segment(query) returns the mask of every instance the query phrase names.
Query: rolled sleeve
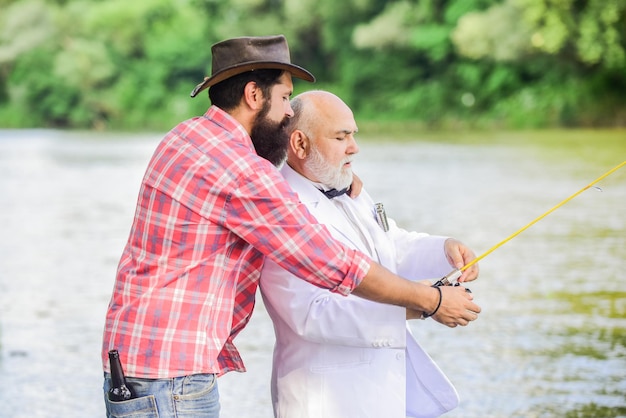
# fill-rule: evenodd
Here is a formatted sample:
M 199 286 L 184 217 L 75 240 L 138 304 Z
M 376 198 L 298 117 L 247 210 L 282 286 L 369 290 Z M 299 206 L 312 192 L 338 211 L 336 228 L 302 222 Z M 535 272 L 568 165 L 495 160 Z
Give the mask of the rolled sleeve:
M 369 270 L 371 261 L 367 256 L 346 246 L 332 238 L 326 227 L 320 224 L 307 210 L 277 171 L 259 168 L 248 174 L 228 200 L 226 208 L 226 226 L 269 258 L 296 276 L 317 286 L 345 295 L 350 294 L 360 283 Z

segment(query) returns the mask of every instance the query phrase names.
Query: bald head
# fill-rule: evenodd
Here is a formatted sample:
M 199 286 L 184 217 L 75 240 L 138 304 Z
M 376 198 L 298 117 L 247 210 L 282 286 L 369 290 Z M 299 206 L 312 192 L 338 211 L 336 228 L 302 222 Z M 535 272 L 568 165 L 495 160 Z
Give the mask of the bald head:
M 289 131 L 291 132 L 297 129 L 302 131 L 314 140 L 320 130 L 334 121 L 340 120 L 351 121 L 351 125 L 355 125 L 352 110 L 337 96 L 327 91 L 315 90 L 302 93 L 292 99 L 291 104 L 294 114 L 289 123 Z
M 287 162 L 296 171 L 313 181 L 322 183 L 331 188 L 346 187 L 352 182 L 351 162 L 354 154 L 358 153 L 358 147 L 354 138 L 357 128 L 353 113 L 349 107 L 337 96 L 329 92 L 317 90 L 303 93 L 292 99 L 291 104 L 294 114 L 289 123 L 290 143 Z

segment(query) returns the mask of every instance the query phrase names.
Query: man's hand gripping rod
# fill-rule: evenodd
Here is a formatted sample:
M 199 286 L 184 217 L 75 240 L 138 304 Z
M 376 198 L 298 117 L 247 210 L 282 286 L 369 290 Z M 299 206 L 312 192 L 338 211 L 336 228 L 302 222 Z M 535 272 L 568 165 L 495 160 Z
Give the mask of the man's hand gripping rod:
M 497 244 L 492 247 L 484 253 L 459 269 L 455 269 L 433 284 L 433 286 L 440 286 L 459 285 L 458 279 L 464 271 L 494 251 L 498 248 L 524 231 L 534 224 L 548 215 L 600 181 L 619 169 L 625 165 L 626 165 L 626 161 L 625 161 L 608 171 L 586 186 L 562 201 L 546 212 L 533 220 L 529 223 Z

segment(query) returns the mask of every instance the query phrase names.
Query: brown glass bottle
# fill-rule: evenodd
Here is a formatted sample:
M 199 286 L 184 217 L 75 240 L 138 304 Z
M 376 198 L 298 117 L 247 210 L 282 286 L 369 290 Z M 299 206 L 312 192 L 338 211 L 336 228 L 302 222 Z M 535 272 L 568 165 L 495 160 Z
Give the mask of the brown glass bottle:
M 134 396 L 130 389 L 126 384 L 125 378 L 118 351 L 114 349 L 108 352 L 111 372 L 111 386 L 108 393 L 109 400 L 117 402 L 132 399 Z

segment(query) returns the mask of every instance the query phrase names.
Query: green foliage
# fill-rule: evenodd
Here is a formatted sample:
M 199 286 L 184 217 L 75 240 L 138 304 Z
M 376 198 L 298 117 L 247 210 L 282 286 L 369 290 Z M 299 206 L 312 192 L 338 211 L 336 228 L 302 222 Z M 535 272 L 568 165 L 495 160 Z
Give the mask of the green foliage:
M 452 39 L 459 53 L 463 56 L 474 59 L 492 58 L 497 61 L 514 61 L 524 57 L 530 52 L 531 48 L 530 38 L 531 38 L 530 28 L 519 19 L 521 11 L 511 0 L 496 5 L 483 12 L 470 12 L 460 18 L 457 26 L 451 34 Z
M 583 2 L 575 2 L 571 0 L 550 1 L 546 0 L 510 0 L 517 5 L 522 13 L 523 20 L 529 27 L 532 33 L 531 42 L 534 48 L 540 52 L 559 56 L 565 59 L 570 59 L 588 66 L 597 65 L 607 68 L 623 68 L 626 63 L 625 48 L 626 37 L 625 30 L 626 0 L 590 0 Z M 571 50 L 577 51 L 573 58 L 568 57 Z
M 16 2 L 7 6 L 0 16 L 4 17 L 0 26 L 0 64 L 10 63 L 16 60 L 20 55 L 40 46 L 47 43 L 50 39 L 55 37 L 56 33 L 52 16 L 53 10 L 45 5 L 42 1 L 33 0 L 26 2 Z
M 389 3 L 383 12 L 376 16 L 369 22 L 360 24 L 356 26 L 352 38 L 354 45 L 358 48 L 371 48 L 375 50 L 383 50 L 387 47 L 392 46 L 403 46 L 408 45 L 410 38 L 409 28 L 410 22 L 408 18 L 412 11 L 409 2 L 405 1 L 394 3 Z
M 353 107 L 358 118 L 418 121 L 425 126 L 534 127 L 565 126 L 626 126 L 626 0 L 345 0 L 147 0 L 133 3 L 125 0 L 0 0 L 0 127 L 32 127 L 47 126 L 106 129 L 167 129 L 178 121 L 203 112 L 209 104 L 206 95 L 190 100 L 189 92 L 210 70 L 210 45 L 232 36 L 286 34 L 291 48 L 292 61 L 310 69 L 318 79 L 316 86 L 296 81 L 295 91 L 321 87 L 340 94 Z

